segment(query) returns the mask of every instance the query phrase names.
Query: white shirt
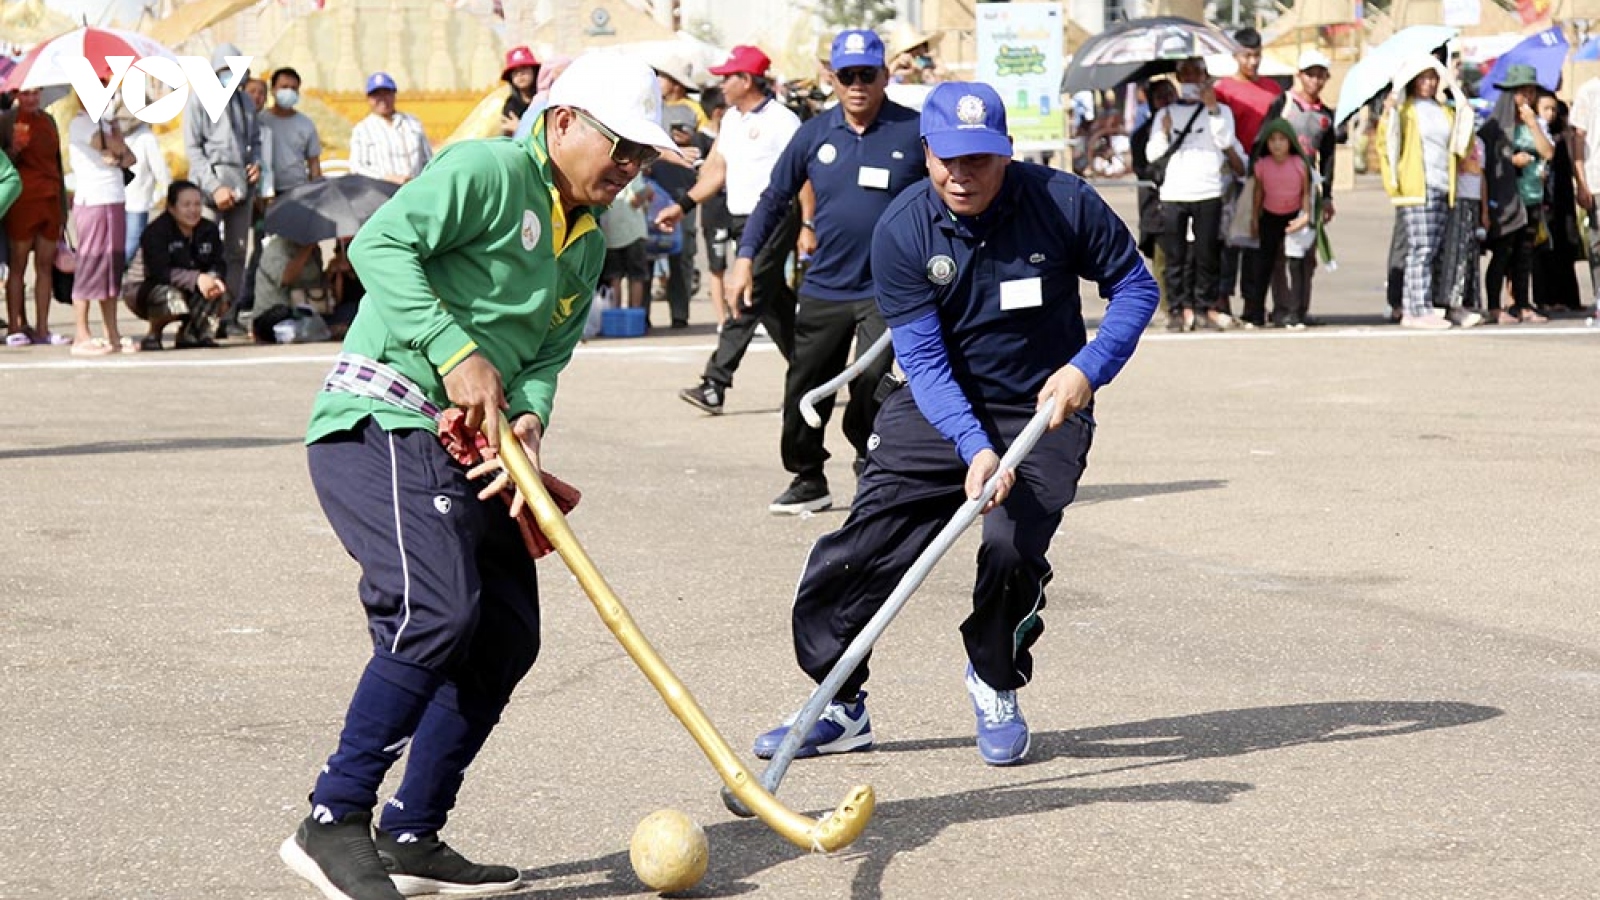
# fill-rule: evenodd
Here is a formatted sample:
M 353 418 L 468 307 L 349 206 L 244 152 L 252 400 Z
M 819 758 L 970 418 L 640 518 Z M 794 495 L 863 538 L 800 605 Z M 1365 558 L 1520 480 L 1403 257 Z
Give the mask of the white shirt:
M 432 156 L 432 150 L 420 120 L 413 116 L 396 111 L 390 121 L 370 113 L 353 128 L 350 143 L 350 163 L 352 173 L 378 178 L 394 175 L 413 177 L 418 176 Z
M 100 151 L 93 148 L 90 143 L 101 126 L 91 121 L 86 113 L 80 113 L 72 119 L 69 128 L 69 164 L 74 176 L 74 204 L 80 206 L 94 206 L 125 203 L 125 190 L 121 168 L 103 161 Z M 109 127 L 110 119 L 102 119 L 102 123 Z
M 1585 172 L 1591 191 L 1600 186 L 1600 77 L 1588 79 L 1579 89 L 1571 109 L 1570 124 L 1584 131 L 1586 156 Z
M 1194 117 L 1194 121 L 1167 163 L 1166 176 L 1160 190 L 1160 199 L 1165 202 L 1197 202 L 1221 197 L 1224 189 L 1223 170 L 1227 164 L 1226 150 L 1236 145 L 1235 126 L 1230 108 L 1219 102 L 1216 113 L 1209 113 L 1202 104 L 1171 103 L 1158 112 L 1152 125 L 1146 156 L 1153 162 L 1163 155 L 1171 143 Z M 1170 135 L 1164 123 L 1171 120 Z
M 149 127 L 140 127 L 124 137 L 127 145 L 137 158 L 137 163 L 133 168 L 135 179 L 125 187 L 125 206 L 128 213 L 147 213 L 159 202 L 164 202 L 171 175 L 158 139 Z
M 717 142 L 726 164 L 726 187 L 728 208 L 731 215 L 747 216 L 753 212 L 770 178 L 770 173 L 778 158 L 800 126 L 799 118 L 781 103 L 768 99 L 748 114 L 731 107 L 724 115 Z
M 1451 125 L 1438 101 L 1419 99 L 1413 100 L 1422 146 L 1426 188 L 1446 193 L 1449 188 L 1449 143 L 1451 135 Z

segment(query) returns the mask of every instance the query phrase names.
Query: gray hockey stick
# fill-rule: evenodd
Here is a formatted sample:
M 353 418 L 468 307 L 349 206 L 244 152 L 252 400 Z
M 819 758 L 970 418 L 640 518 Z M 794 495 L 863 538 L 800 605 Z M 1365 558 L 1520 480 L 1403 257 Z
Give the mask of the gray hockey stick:
M 891 334 L 887 329 L 880 337 L 846 369 L 829 381 L 803 395 L 799 407 L 802 418 L 812 428 L 822 428 L 822 422 L 815 408 L 815 404 L 823 398 L 834 394 L 868 367 L 891 344 Z

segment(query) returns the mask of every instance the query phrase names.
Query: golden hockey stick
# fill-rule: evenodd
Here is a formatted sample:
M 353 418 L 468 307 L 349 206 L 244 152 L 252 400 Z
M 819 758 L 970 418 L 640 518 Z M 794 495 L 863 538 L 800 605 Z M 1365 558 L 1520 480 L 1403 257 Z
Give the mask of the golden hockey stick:
M 604 622 L 702 750 L 733 796 L 780 835 L 798 847 L 815 852 L 831 852 L 849 845 L 863 832 L 875 809 L 875 794 L 870 785 L 855 785 L 834 811 L 815 821 L 786 807 L 752 776 L 713 725 L 692 695 L 656 652 L 580 544 L 508 424 L 501 425 L 500 453 L 505 469 L 531 509 L 537 524 L 569 567 Z

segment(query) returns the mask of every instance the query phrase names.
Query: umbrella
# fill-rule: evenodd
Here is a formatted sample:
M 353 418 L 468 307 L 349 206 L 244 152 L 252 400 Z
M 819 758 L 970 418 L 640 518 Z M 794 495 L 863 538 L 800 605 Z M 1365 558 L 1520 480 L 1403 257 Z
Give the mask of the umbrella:
M 1573 61 L 1585 61 L 1600 60 L 1600 37 L 1595 37 L 1586 41 L 1578 47 L 1573 56 Z
M 1500 92 L 1493 86 L 1502 80 L 1512 65 L 1524 64 L 1534 66 L 1539 83 L 1548 90 L 1555 91 L 1561 80 L 1562 71 L 1570 47 L 1560 26 L 1556 26 L 1528 37 L 1500 56 L 1489 71 L 1485 74 L 1479 88 L 1479 97 L 1492 104 Z
M 174 54 L 162 44 L 142 34 L 111 28 L 86 27 L 73 30 L 38 44 L 23 57 L 5 78 L 0 90 L 11 91 L 39 89 L 43 92 L 41 101 L 44 106 L 64 96 L 70 88 L 70 79 L 61 61 L 69 58 L 84 57 L 93 62 L 96 73 L 107 79 L 111 73 L 105 58 L 109 56 L 128 56 L 136 58 L 159 56 L 175 59 Z
M 277 197 L 267 212 L 263 226 L 265 231 L 302 244 L 316 243 L 322 240 L 354 236 L 364 222 L 400 187 L 394 183 L 359 175 L 347 175 L 304 184 Z
M 1431 53 L 1457 36 L 1458 29 L 1439 25 L 1416 25 L 1401 30 L 1356 63 L 1346 74 L 1342 83 L 1335 115 L 1335 126 L 1341 125 L 1367 103 L 1387 90 L 1397 70 L 1411 58 Z
M 1163 16 L 1130 20 L 1112 25 L 1077 49 L 1063 78 L 1062 93 L 1075 93 L 1086 90 L 1102 90 L 1175 70 L 1182 60 L 1193 57 L 1236 52 L 1237 46 L 1227 35 L 1214 26 L 1178 17 Z

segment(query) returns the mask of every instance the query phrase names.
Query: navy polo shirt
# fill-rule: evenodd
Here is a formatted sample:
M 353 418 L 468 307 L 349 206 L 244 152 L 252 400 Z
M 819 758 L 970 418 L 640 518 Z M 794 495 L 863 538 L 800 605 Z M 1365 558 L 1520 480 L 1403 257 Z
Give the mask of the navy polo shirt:
M 1029 163 L 1011 162 L 1002 187 L 987 211 L 975 220 L 953 217 L 929 181 L 903 193 L 882 216 L 874 233 L 872 255 L 878 303 L 901 348 L 902 330 L 936 315 L 950 371 L 969 405 L 1031 404 L 1048 378 L 1065 364 L 1073 363 L 1096 389 L 1111 381 L 1130 357 L 1159 300 L 1159 293 L 1125 224 L 1093 189 L 1077 176 Z M 1093 343 L 1087 341 L 1078 279 L 1093 280 L 1110 303 Z
M 875 295 L 870 263 L 873 226 L 897 195 L 927 174 L 921 142 L 919 113 L 885 99 L 874 122 L 859 134 L 847 124 L 842 108 L 837 105 L 804 122 L 775 164 L 768 185 L 746 224 L 739 249 L 741 258 L 754 258 L 808 179 L 817 199 L 814 223 L 818 246 L 799 289 L 805 297 L 840 301 L 866 299 Z

